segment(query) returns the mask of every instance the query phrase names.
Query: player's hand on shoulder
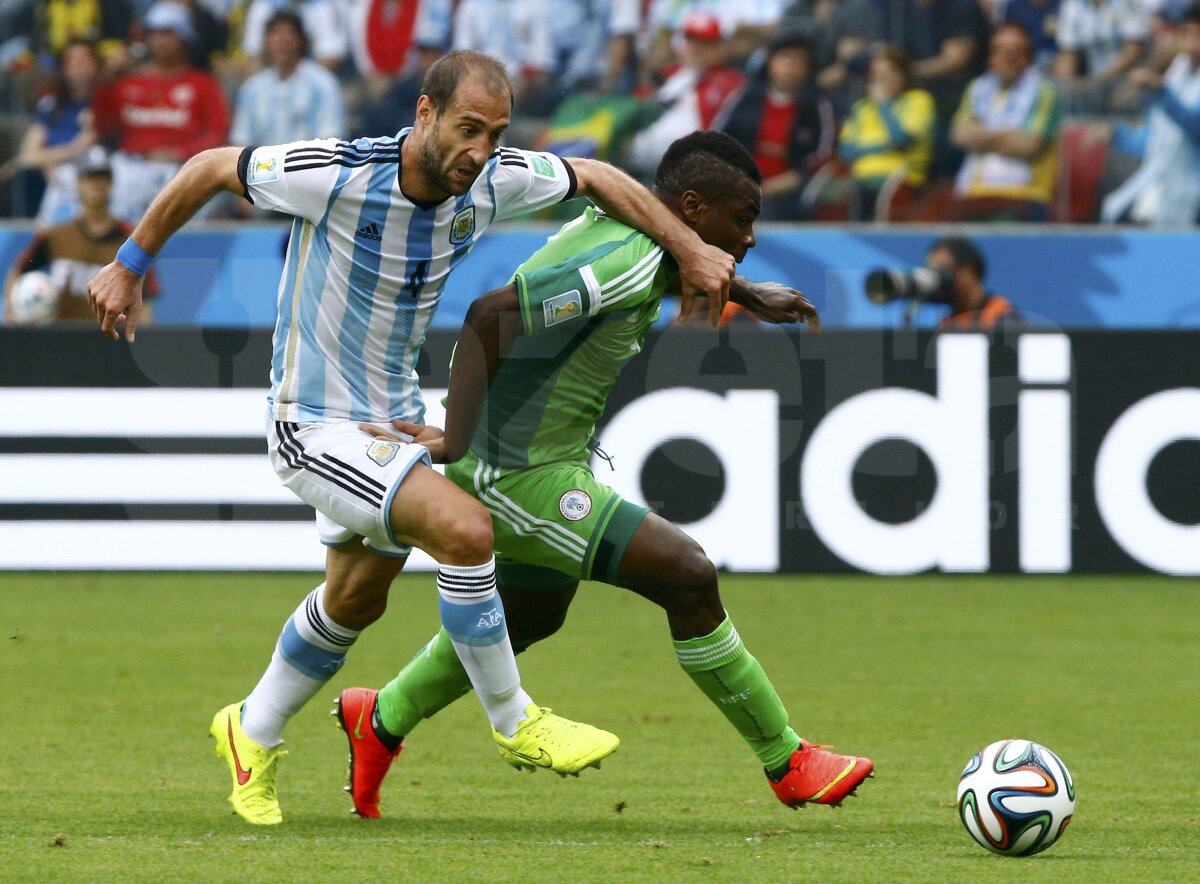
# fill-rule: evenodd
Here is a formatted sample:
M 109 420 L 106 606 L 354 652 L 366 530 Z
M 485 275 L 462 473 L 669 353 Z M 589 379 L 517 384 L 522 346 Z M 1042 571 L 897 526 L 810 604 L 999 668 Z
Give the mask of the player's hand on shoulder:
M 799 291 L 777 282 L 757 282 L 747 285 L 754 296 L 744 306 L 756 316 L 765 322 L 776 324 L 806 323 L 812 332 L 820 332 L 820 317 L 814 305 Z
M 693 312 L 697 298 L 707 298 L 710 325 L 717 327 L 729 295 L 729 288 L 735 273 L 735 261 L 733 256 L 716 247 L 700 242 L 696 248 L 675 256 L 679 265 L 682 298 L 679 317 L 681 321 L 686 320 Z
M 422 445 L 428 450 L 432 463 L 445 463 L 445 453 L 444 433 L 442 429 L 428 425 L 420 425 L 406 421 L 395 419 L 391 422 L 398 434 L 393 434 L 375 425 L 363 423 L 358 424 L 361 430 L 378 439 L 403 443 L 414 443 Z
M 118 262 L 114 261 L 104 267 L 92 278 L 87 287 L 89 303 L 103 333 L 114 340 L 120 340 L 118 325 L 124 322 L 126 341 L 133 342 L 142 304 L 142 291 L 144 279 Z

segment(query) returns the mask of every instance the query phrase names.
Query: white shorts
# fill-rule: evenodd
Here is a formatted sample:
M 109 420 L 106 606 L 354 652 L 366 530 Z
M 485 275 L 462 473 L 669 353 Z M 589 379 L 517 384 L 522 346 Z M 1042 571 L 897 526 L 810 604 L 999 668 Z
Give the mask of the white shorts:
M 419 462 L 431 464 L 428 450 L 420 445 L 376 439 L 359 429 L 356 422 L 316 423 L 293 423 L 276 421 L 268 417 L 268 450 L 272 465 L 284 486 L 317 510 L 317 524 L 321 542 L 329 546 L 339 546 L 360 535 L 368 549 L 386 556 L 407 557 L 413 548 L 395 540 L 390 529 L 388 516 L 392 499 L 410 469 Z M 377 425 L 396 436 L 395 429 L 383 423 Z

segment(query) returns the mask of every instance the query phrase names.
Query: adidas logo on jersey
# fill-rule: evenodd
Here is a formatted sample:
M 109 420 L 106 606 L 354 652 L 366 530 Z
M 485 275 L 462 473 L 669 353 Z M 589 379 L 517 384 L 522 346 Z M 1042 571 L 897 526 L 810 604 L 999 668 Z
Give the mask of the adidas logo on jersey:
M 355 236 L 371 240 L 377 241 L 381 240 L 381 232 L 379 226 L 373 222 L 360 228 L 355 232 Z

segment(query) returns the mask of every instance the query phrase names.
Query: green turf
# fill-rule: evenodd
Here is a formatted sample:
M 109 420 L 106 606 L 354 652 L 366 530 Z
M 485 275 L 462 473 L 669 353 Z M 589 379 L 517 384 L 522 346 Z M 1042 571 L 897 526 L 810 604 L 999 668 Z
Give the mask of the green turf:
M 358 682 L 378 686 L 433 632 L 437 616 L 431 578 L 409 577 L 396 585 L 389 614 L 360 640 L 345 670 L 290 726 L 280 788 L 286 823 L 268 830 L 246 826 L 227 812 L 228 774 L 212 753 L 206 728 L 215 709 L 245 694 L 265 663 L 282 620 L 315 581 L 308 575 L 6 575 L 0 583 L 0 880 L 361 881 L 801 881 L 1200 881 L 1200 781 L 1195 772 L 1200 585 L 1158 578 L 727 578 L 724 599 L 750 650 L 764 663 L 803 736 L 873 757 L 879 772 L 842 811 L 819 807 L 792 812 L 777 804 L 748 750 L 676 666 L 662 616 L 648 602 L 600 585 L 582 590 L 563 633 L 520 658 L 527 687 L 539 701 L 619 732 L 624 746 L 603 768 L 576 779 L 515 773 L 497 758 L 479 705 L 468 697 L 416 731 L 385 789 L 382 821 L 357 820 L 343 794 L 344 743 L 325 712 L 338 689 Z M 987 741 L 1016 736 L 1042 741 L 1064 758 L 1078 783 L 1078 815 L 1061 843 L 1034 859 L 993 858 L 967 838 L 953 809 L 957 776 L 969 756 Z

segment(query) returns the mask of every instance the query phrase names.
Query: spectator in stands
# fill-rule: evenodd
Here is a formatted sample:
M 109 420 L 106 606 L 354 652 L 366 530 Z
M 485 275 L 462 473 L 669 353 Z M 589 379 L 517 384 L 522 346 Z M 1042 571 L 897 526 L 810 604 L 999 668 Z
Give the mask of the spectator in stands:
M 18 276 L 27 272 L 40 270 L 48 274 L 58 291 L 56 319 L 95 321 L 86 290 L 87 283 L 104 266 L 114 260 L 118 249 L 133 229 L 116 220 L 109 211 L 109 195 L 113 184 L 112 171 L 102 147 L 92 146 L 79 164 L 77 180 L 79 215 L 37 233 L 32 242 L 18 258 L 9 272 L 5 285 L 5 323 L 12 322 L 11 300 L 8 296 Z M 157 281 L 147 276 L 148 292 L 157 295 Z M 148 316 L 139 313 L 139 322 Z
M 1053 71 L 1063 90 L 1070 113 L 1101 113 L 1120 109 L 1113 100 L 1124 77 L 1142 58 L 1149 46 L 1151 16 L 1145 5 L 1137 0 L 1062 0 L 1056 34 L 1059 52 L 1054 62 Z
M 267 23 L 264 43 L 268 67 L 248 79 L 238 91 L 230 141 L 243 145 L 279 144 L 311 138 L 340 136 L 345 127 L 345 115 L 341 91 L 337 80 L 327 69 L 308 58 L 308 41 L 301 18 L 294 12 L 282 10 L 275 13 Z
M 1006 24 L 998 27 L 991 37 L 988 72 L 971 83 L 954 118 L 951 138 L 967 154 L 954 185 L 958 202 L 953 216 L 958 219 L 1039 221 L 1046 219 L 1056 179 L 1060 115 L 1058 86 L 1034 66 L 1033 41 L 1021 25 Z
M 497 58 L 505 64 L 514 87 L 514 104 L 527 116 L 549 116 L 554 104 L 551 77 L 555 63 L 553 36 L 550 23 L 550 7 L 547 0 L 460 0 L 455 14 L 453 28 L 453 49 L 479 51 Z
M 348 54 L 349 45 L 346 27 L 339 4 L 333 0 L 252 0 L 246 11 L 243 27 L 242 52 L 251 66 L 257 67 L 257 62 L 262 59 L 266 24 L 275 12 L 287 9 L 298 14 L 303 22 L 306 33 L 311 36 L 311 52 L 315 61 L 334 72 L 340 69 Z
M 215 58 L 226 50 L 229 40 L 229 28 L 227 22 L 216 14 L 201 0 L 178 0 L 190 13 L 192 26 L 195 37 L 188 44 L 188 58 L 191 65 L 201 70 L 210 71 L 213 67 Z
M 956 106 L 967 83 L 983 70 L 988 28 L 977 0 L 895 0 L 891 3 L 881 3 L 876 0 L 841 0 L 832 19 L 839 33 L 836 63 L 820 73 L 819 84 L 828 91 L 850 85 L 848 99 L 855 100 L 862 96 L 872 49 L 880 43 L 899 45 L 912 60 L 914 82 L 933 94 L 940 121 L 948 119 Z M 855 78 L 862 79 L 863 87 L 855 86 Z
M 925 184 L 932 155 L 936 119 L 933 98 L 926 90 L 912 88 L 911 62 L 903 50 L 895 46 L 883 46 L 873 55 L 869 70 L 867 96 L 854 104 L 839 136 L 838 151 L 840 158 L 851 166 L 854 188 L 850 209 L 850 220 L 870 220 L 876 218 L 876 203 L 886 186 L 890 204 L 898 205 L 912 202 L 917 189 Z
M 552 73 L 560 94 L 559 99 L 578 91 L 594 89 L 602 80 L 606 72 L 608 43 L 613 11 L 611 3 L 592 0 L 546 0 L 550 17 L 554 65 Z
M 414 107 L 421 94 L 425 73 L 445 52 L 445 44 L 442 39 L 427 40 L 419 35 L 409 55 L 410 59 L 406 71 L 392 80 L 378 99 L 367 104 L 362 111 L 362 132 L 368 136 L 393 135 L 400 129 L 412 124 Z
M 122 55 L 133 21 L 132 4 L 118 0 L 45 0 L 36 4 L 35 23 L 35 50 L 56 58 L 61 57 L 70 44 L 76 41 L 86 41 L 94 45 L 101 56 Z
M 660 109 L 659 117 L 636 136 L 630 144 L 627 161 L 636 173 L 646 175 L 652 173 L 668 146 L 680 137 L 694 131 L 721 129 L 744 83 L 744 75 L 725 65 L 725 42 L 721 21 L 708 13 L 693 13 L 683 20 L 681 31 L 684 41 L 680 64 L 657 91 L 654 98 Z
M 1200 6 L 1194 6 L 1186 12 L 1178 29 L 1178 53 L 1163 76 L 1148 68 L 1135 69 L 1130 75 L 1131 81 L 1154 94 L 1156 98 L 1141 127 L 1135 130 L 1121 123 L 1114 129 L 1112 144 L 1114 148 L 1142 158 L 1142 163 L 1132 177 L 1104 200 L 1100 219 L 1110 223 L 1121 221 L 1158 225 L 1192 225 L 1200 212 Z
M 1035 64 L 1046 73 L 1050 71 L 1058 51 L 1056 36 L 1058 17 L 1061 0 L 997 0 L 992 5 L 992 20 L 994 24 L 1014 23 L 1023 26 L 1033 39 Z
M 121 219 L 132 220 L 140 218 L 152 199 L 187 159 L 200 151 L 226 143 L 229 124 L 229 113 L 221 86 L 211 75 L 189 66 L 186 46 L 194 36 L 188 9 L 171 0 L 162 0 L 150 8 L 142 22 L 150 58 L 142 68 L 97 91 L 93 107 L 95 126 L 101 138 L 119 149 L 113 157 L 114 185 L 113 213 Z
M 749 81 L 732 108 L 722 129 L 743 144 L 753 156 L 762 174 L 762 220 L 801 220 L 806 214 L 800 200 L 801 191 L 817 169 L 832 158 L 836 134 L 833 111 L 829 100 L 819 93 L 813 81 L 811 46 L 802 34 L 784 32 L 769 43 L 767 58 L 759 74 Z
M 783 32 L 800 32 L 810 41 L 815 71 L 822 71 L 835 62 L 840 29 L 837 14 L 839 0 L 793 0 L 784 8 L 779 27 Z
M 450 44 L 453 13 L 453 0 L 353 0 L 344 4 L 351 54 L 356 71 L 364 77 L 393 79 L 410 75 L 419 64 L 416 57 L 423 48 L 439 47 L 444 51 Z M 401 105 L 405 113 L 416 103 Z
M 93 43 L 80 39 L 68 41 L 61 56 L 52 91 L 38 102 L 33 121 L 24 133 L 18 153 L 11 165 L 22 180 L 12 188 L 15 193 L 44 194 L 36 211 L 39 227 L 60 223 L 78 212 L 75 163 L 97 141 L 92 124 L 91 102 L 100 71 L 100 61 Z M 27 199 L 25 209 L 33 209 L 39 202 Z
M 638 42 L 642 29 L 642 5 L 640 0 L 611 0 L 607 42 L 605 71 L 601 86 L 603 92 L 626 94 L 631 93 L 637 85 L 639 74 Z
M 651 82 L 659 71 L 670 64 L 682 51 L 681 34 L 685 20 L 692 15 L 707 14 L 718 21 L 726 40 L 724 52 L 726 61 L 739 67 L 758 49 L 764 47 L 778 31 L 786 0 L 652 0 L 648 13 L 651 44 L 647 51 L 643 74 L 643 84 Z
M 925 264 L 927 268 L 942 273 L 946 281 L 946 289 L 937 299 L 950 305 L 950 313 L 940 323 L 940 328 L 971 328 L 988 329 L 1020 320 L 1020 316 L 1012 302 L 998 294 L 990 292 L 985 288 L 986 263 L 983 254 L 971 240 L 960 236 L 950 236 L 935 241 L 927 252 Z

